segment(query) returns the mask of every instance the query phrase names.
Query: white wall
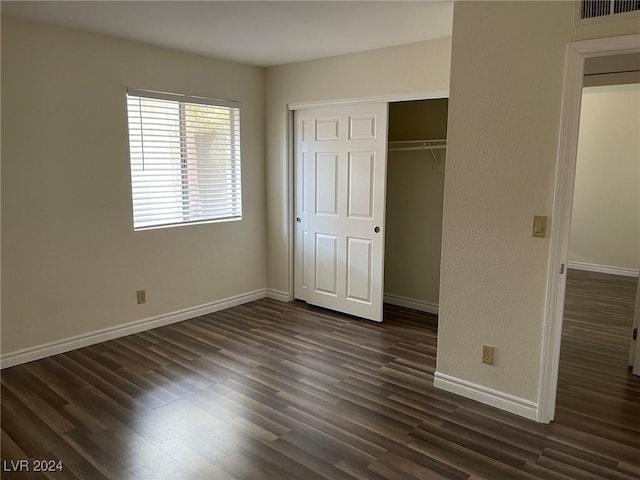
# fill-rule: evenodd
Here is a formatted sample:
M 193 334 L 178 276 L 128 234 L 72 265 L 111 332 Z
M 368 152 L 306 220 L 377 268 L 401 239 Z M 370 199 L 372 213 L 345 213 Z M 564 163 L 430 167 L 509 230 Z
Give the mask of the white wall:
M 551 216 L 558 143 L 565 47 L 572 40 L 639 33 L 638 21 L 606 21 L 596 26 L 575 24 L 575 4 L 571 2 L 534 2 L 455 2 L 454 11 L 447 161 L 443 220 L 442 261 L 437 372 L 488 389 L 520 398 L 535 408 L 538 394 L 550 234 L 544 239 L 530 237 L 532 214 Z M 497 347 L 495 366 L 481 364 L 481 348 L 484 343 Z
M 402 297 L 437 306 L 439 301 L 440 260 L 442 227 L 442 214 L 444 187 L 445 156 L 443 151 L 434 151 L 442 166 L 436 169 L 430 151 L 389 151 L 387 166 L 386 215 L 385 226 L 385 271 L 384 286 L 385 294 Z M 439 99 L 409 102 L 397 102 L 389 104 L 389 140 L 446 139 L 447 99 Z
M 560 116 L 565 44 L 572 40 L 573 4 L 569 2 L 455 2 L 454 13 L 447 161 L 444 207 L 437 372 L 533 402 L 537 401 L 549 238 L 531 238 L 531 215 L 551 215 Z M 495 366 L 481 364 L 482 344 L 496 346 Z
M 450 37 L 424 42 L 307 62 L 298 63 L 267 69 L 266 78 L 267 231 L 268 245 L 268 287 L 279 292 L 289 292 L 289 275 L 291 267 L 288 248 L 292 233 L 288 211 L 289 165 L 287 157 L 288 136 L 287 125 L 287 105 L 291 103 L 384 95 L 409 94 L 428 91 L 447 90 L 449 85 Z
M 264 70 L 102 36 L 2 17 L 2 355 L 35 346 L 230 297 L 266 287 L 264 136 Z M 125 93 L 127 86 L 241 101 L 243 221 L 133 232 Z M 136 305 L 136 289 L 147 289 L 147 304 Z
M 640 88 L 638 84 L 585 88 L 583 92 L 573 206 L 569 250 L 569 261 L 604 267 L 620 267 L 624 269 L 637 271 L 640 263 Z

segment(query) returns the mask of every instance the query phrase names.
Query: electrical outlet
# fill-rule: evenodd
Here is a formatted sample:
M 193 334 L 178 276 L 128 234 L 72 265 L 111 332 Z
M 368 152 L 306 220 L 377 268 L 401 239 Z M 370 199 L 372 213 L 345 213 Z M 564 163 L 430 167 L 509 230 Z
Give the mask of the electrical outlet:
M 494 365 L 495 347 L 486 345 L 482 345 L 482 363 L 490 365 Z
M 142 304 L 146 303 L 146 290 L 137 290 L 137 302 L 138 304 Z

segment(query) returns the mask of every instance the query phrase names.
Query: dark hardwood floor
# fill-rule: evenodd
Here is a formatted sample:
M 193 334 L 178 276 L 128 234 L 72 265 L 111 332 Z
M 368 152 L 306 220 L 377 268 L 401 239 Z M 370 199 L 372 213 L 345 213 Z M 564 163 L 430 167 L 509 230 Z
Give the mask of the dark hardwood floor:
M 610 440 L 638 446 L 640 442 L 640 377 L 634 376 L 628 366 L 628 360 L 637 284 L 637 278 L 574 270 L 569 270 L 566 291 L 557 398 L 556 422 L 579 428 L 588 433 L 598 435 L 603 431 Z
M 618 349 L 624 344 L 627 301 L 615 286 L 614 314 L 601 314 L 599 305 L 587 308 L 576 306 L 584 291 L 593 290 L 599 296 L 601 281 L 577 275 L 568 295 L 568 311 L 576 311 L 565 323 L 566 338 L 563 343 L 557 421 L 545 426 L 433 388 L 437 319 L 427 314 L 388 305 L 382 325 L 359 320 L 296 302 L 287 304 L 265 299 L 184 322 L 59 355 L 2 371 L 2 478 L 42 478 L 42 473 L 10 471 L 19 459 L 63 461 L 64 470 L 44 475 L 56 479 L 265 479 L 367 479 L 378 480 L 447 479 L 640 479 L 640 378 L 631 376 Z M 598 311 L 597 319 L 588 312 Z

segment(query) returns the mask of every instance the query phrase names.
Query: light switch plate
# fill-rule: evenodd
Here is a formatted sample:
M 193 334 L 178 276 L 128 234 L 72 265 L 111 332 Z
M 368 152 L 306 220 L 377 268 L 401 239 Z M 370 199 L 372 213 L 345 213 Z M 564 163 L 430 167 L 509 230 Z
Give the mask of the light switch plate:
M 547 216 L 534 215 L 532 221 L 531 237 L 535 237 L 544 238 L 546 235 Z

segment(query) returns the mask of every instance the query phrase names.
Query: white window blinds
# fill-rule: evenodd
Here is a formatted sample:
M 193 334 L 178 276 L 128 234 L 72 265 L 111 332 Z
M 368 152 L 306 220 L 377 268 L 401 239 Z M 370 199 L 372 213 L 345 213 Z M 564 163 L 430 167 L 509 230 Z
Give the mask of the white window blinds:
M 172 94 L 131 89 L 127 89 L 127 99 L 134 230 L 213 221 L 242 219 L 240 143 L 240 112 L 238 103 Z

